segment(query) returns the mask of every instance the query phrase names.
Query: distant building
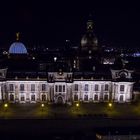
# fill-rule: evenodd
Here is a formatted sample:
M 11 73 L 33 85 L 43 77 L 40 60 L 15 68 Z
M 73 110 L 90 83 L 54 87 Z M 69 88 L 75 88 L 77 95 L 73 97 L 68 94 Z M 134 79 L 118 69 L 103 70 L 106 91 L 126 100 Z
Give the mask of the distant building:
M 13 43 L 10 47 L 9 52 L 10 57 L 7 58 L 7 60 L 4 59 L 2 64 L 8 69 L 0 69 L 0 76 L 1 79 L 0 84 L 0 100 L 14 103 L 17 102 L 24 103 L 28 102 L 32 103 L 41 102 L 62 103 L 66 103 L 71 104 L 71 103 L 80 101 L 83 102 L 107 102 L 111 101 L 120 103 L 131 102 L 133 93 L 133 83 L 134 85 L 133 76 L 133 69 L 126 68 L 125 66 L 118 62 L 111 65 L 104 65 L 103 60 L 104 60 L 101 48 L 98 44 L 97 38 L 94 34 L 93 29 L 93 21 L 89 20 L 87 23 L 87 29 L 86 34 L 81 38 L 81 44 L 78 48 L 74 49 L 70 48 L 63 50 L 54 50 L 52 51 L 48 50 L 44 53 L 45 52 L 38 53 L 34 53 L 27 55 L 27 49 L 22 43 L 18 41 Z M 16 59 L 11 59 L 15 57 L 16 55 Z

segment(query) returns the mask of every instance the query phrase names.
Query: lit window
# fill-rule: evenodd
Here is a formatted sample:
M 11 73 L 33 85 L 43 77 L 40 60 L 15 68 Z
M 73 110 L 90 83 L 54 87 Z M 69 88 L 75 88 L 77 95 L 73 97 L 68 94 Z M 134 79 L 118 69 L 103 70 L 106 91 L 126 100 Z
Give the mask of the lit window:
M 13 84 L 9 84 L 9 89 L 10 91 L 14 91 L 14 85 Z
M 35 84 L 31 84 L 31 91 L 35 91 Z
M 120 91 L 124 91 L 124 85 L 120 85 Z
M 24 84 L 20 84 L 20 91 L 24 91 Z

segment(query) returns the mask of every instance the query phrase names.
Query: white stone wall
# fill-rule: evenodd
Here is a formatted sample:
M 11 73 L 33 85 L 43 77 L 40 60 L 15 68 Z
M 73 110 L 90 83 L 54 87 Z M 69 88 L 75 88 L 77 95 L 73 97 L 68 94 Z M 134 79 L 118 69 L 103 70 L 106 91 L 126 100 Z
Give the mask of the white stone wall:
M 72 82 L 74 83 L 59 82 L 51 83 L 47 83 L 47 81 L 28 81 L 30 80 L 22 81 L 15 80 L 13 81 L 0 82 L 0 100 L 6 100 L 10 101 L 10 98 L 11 99 L 10 95 L 14 95 L 14 101 L 10 102 L 18 102 L 23 103 L 30 102 L 32 103 L 41 102 L 43 97 L 41 96 L 45 95 L 46 99 L 46 101 L 53 102 L 57 103 L 59 97 L 62 97 L 63 103 L 75 101 L 74 96 L 77 95 L 78 99 L 78 101 L 89 102 L 102 102 L 106 101 L 123 102 L 130 102 L 132 97 L 133 82 L 121 82 L 101 81 L 81 81 L 83 80 L 76 81 Z M 56 86 L 62 86 L 62 90 L 61 92 L 57 91 L 56 93 Z M 42 91 L 42 84 L 46 84 L 46 88 L 45 91 Z M 20 85 L 23 84 L 24 86 L 24 91 L 20 91 Z M 35 91 L 31 91 L 31 85 L 34 84 L 35 86 Z M 120 86 L 124 84 L 124 91 L 120 91 Z M 10 84 L 13 84 L 13 89 L 11 92 L 10 89 Z M 78 85 L 78 90 L 75 90 L 75 85 Z M 95 85 L 98 85 L 98 90 L 95 90 Z M 105 89 L 105 85 L 108 85 L 108 89 L 106 91 Z M 34 97 L 35 95 L 35 100 L 31 100 L 33 99 L 30 97 Z M 63 86 L 65 86 L 65 91 L 63 91 Z M 22 97 L 24 97 L 24 101 L 23 99 Z
M 112 98 L 114 102 L 121 102 L 119 103 L 124 102 L 130 102 L 132 98 L 132 94 L 133 90 L 132 92 L 133 86 L 133 82 L 112 82 L 113 91 L 112 94 Z M 120 88 L 121 85 L 124 85 L 124 91 L 121 91 Z

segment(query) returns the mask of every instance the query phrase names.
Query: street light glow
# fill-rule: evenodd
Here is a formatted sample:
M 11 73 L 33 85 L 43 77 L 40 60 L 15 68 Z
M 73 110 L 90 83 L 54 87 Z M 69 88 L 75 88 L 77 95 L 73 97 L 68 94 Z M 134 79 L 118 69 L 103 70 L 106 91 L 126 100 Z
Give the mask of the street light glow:
M 112 107 L 112 103 L 109 103 L 108 106 L 111 107 Z
M 4 107 L 7 108 L 8 106 L 7 102 L 6 104 L 5 102 Z
M 79 103 L 76 103 L 76 107 L 79 107 Z
M 41 107 L 44 107 L 44 104 L 41 104 Z

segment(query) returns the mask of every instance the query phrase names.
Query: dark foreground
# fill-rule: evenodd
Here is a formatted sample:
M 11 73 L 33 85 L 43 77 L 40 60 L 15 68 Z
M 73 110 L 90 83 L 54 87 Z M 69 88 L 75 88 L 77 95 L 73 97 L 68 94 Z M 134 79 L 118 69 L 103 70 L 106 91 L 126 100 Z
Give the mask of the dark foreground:
M 92 139 L 92 140 L 96 139 L 96 135 L 100 133 L 101 134 L 116 133 L 121 135 L 122 134 L 140 134 L 140 120 L 138 119 L 91 119 L 85 118 L 87 119 L 27 119 L 29 120 L 23 119 L 1 119 L 0 122 L 0 139 L 12 139 L 17 140 L 24 139 L 28 140 L 29 139 L 33 139 L 58 140 L 88 140 Z

